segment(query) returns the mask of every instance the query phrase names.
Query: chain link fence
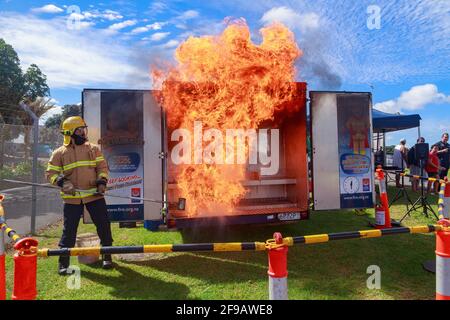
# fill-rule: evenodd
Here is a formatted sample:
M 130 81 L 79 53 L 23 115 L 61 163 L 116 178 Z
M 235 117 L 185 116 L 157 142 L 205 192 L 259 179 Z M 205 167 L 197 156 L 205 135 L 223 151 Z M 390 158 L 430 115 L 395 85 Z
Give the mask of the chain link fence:
M 45 172 L 47 164 L 53 150 L 62 145 L 63 137 L 58 129 L 48 128 L 41 126 L 39 128 L 39 141 L 34 141 L 33 136 L 33 127 L 31 126 L 0 124 L 0 193 L 5 194 L 5 199 L 3 203 L 8 224 L 20 234 L 27 234 L 31 231 L 32 201 L 32 187 L 28 186 L 4 181 L 3 179 L 8 179 L 29 182 L 33 182 L 33 164 L 34 150 L 37 150 L 37 162 L 36 179 L 37 183 L 48 183 L 45 179 Z M 36 201 L 35 206 L 36 218 L 35 222 L 37 230 L 55 222 L 61 217 L 62 207 L 62 202 L 59 196 L 59 191 L 47 188 L 36 187 Z

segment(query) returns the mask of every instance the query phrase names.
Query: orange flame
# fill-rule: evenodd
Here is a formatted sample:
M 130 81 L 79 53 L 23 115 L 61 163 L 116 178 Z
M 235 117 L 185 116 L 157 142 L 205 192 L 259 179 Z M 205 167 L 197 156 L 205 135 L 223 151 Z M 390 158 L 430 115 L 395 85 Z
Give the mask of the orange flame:
M 204 129 L 215 128 L 223 132 L 227 129 L 257 129 L 262 120 L 274 120 L 274 114 L 280 111 L 295 111 L 296 106 L 288 102 L 292 100 L 295 74 L 294 62 L 302 53 L 296 44 L 293 33 L 281 24 L 277 23 L 261 29 L 262 43 L 258 45 L 251 43 L 249 27 L 241 20 L 230 23 L 220 36 L 190 37 L 177 48 L 175 55 L 178 65 L 166 72 L 155 69 L 152 73 L 154 83 L 163 83 L 159 98 L 167 113 L 167 121 L 170 129 L 183 128 L 193 131 L 194 121 L 201 121 Z M 247 192 L 240 182 L 245 179 L 246 166 L 241 164 L 230 165 L 204 164 L 183 165 L 177 177 L 177 182 L 182 195 L 187 201 L 186 210 L 190 216 L 204 212 L 212 213 L 217 210 L 231 212 L 234 206 Z

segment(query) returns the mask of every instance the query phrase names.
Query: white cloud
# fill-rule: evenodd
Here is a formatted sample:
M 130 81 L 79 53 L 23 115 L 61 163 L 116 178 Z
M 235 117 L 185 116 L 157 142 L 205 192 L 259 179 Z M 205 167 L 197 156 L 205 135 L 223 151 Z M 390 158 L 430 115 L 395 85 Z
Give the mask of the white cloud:
M 265 24 L 269 24 L 273 22 L 280 22 L 292 29 L 297 29 L 304 32 L 310 29 L 317 29 L 320 24 L 320 19 L 317 14 L 312 12 L 304 14 L 300 14 L 289 8 L 284 6 L 280 7 L 273 8 L 265 13 L 261 19 L 261 22 Z
M 107 29 L 117 31 L 127 27 L 135 25 L 138 22 L 135 20 L 128 20 L 118 23 L 116 23 L 108 27 L 110 28 Z
M 177 17 L 176 18 L 176 19 L 183 20 L 189 20 L 195 18 L 199 16 L 199 12 L 194 10 L 187 10 Z
M 139 27 L 132 30 L 131 33 L 132 34 L 138 34 L 147 32 L 151 30 L 158 30 L 162 29 L 163 26 L 167 24 L 167 22 L 156 22 L 151 24 L 150 24 L 143 27 Z
M 315 13 L 306 13 L 308 14 L 301 15 L 301 21 L 299 22 L 299 26 L 301 30 L 311 29 L 315 29 L 319 27 L 319 16 Z
M 39 13 L 60 13 L 64 11 L 64 10 L 52 4 L 48 4 L 42 7 L 32 9 L 32 12 Z
M 48 119 L 54 115 L 61 114 L 62 112 L 62 106 L 57 105 L 56 102 L 52 102 L 55 103 L 55 106 L 40 117 L 39 122 L 40 126 L 41 125 L 45 124 L 46 120 Z
M 69 30 L 66 25 L 66 19 L 45 20 L 30 16 L 15 14 L 2 14 L 0 18 L 0 37 L 13 46 L 17 52 L 24 68 L 33 63 L 37 64 L 47 76 L 50 89 L 61 88 L 99 86 L 111 87 L 118 86 L 123 87 L 138 86 L 143 88 L 150 87 L 150 81 L 147 70 L 135 65 L 130 58 L 133 53 L 129 46 L 119 43 L 117 39 L 110 36 L 104 31 L 97 29 Z
M 401 109 L 397 108 L 396 101 L 392 100 L 388 100 L 374 105 L 374 108 L 381 111 L 391 113 L 396 113 L 401 111 L 399 110 Z
M 310 9 L 297 10 L 284 6 L 272 8 L 264 13 L 260 20 L 263 25 L 269 25 L 275 22 L 284 23 L 296 36 L 298 44 L 302 51 L 302 56 L 297 62 L 296 68 L 301 71 L 301 79 L 307 81 L 313 86 L 318 89 L 325 90 L 336 90 L 341 86 L 342 80 L 342 61 L 336 58 L 336 50 L 330 52 L 329 50 L 334 39 L 330 38 L 327 21 Z
M 80 21 L 85 19 L 85 15 L 80 13 L 72 13 L 68 16 L 68 20 L 69 19 L 73 21 Z
M 154 31 L 158 30 L 163 29 L 161 28 L 167 24 L 167 22 L 156 22 L 146 26 L 150 30 L 156 30 Z
M 433 84 L 425 84 L 412 87 L 410 90 L 402 92 L 399 98 L 392 100 L 390 100 L 375 104 L 373 107 L 381 111 L 393 113 L 400 112 L 403 110 L 417 110 L 422 109 L 429 104 L 433 104 L 450 103 L 450 96 L 446 96 L 445 94 L 439 92 L 437 86 Z
M 74 28 L 83 29 L 91 27 L 95 25 L 95 22 L 91 21 L 84 21 L 82 20 L 88 19 L 89 15 L 85 16 L 87 15 L 85 14 L 72 13 L 68 16 L 67 21 L 72 21 L 72 23 L 74 26 Z
M 446 96 L 445 94 L 439 92 L 437 86 L 433 84 L 424 84 L 426 85 L 414 86 L 408 91 L 402 93 L 397 102 L 400 107 L 404 109 L 408 109 L 413 110 L 420 109 L 429 104 L 434 103 L 439 103 L 450 102 L 450 96 Z
M 109 10 L 105 10 L 103 14 L 101 16 L 106 19 L 110 20 L 110 21 L 122 19 L 123 17 L 120 13 L 115 11 Z
M 119 12 L 111 10 L 107 9 L 109 10 L 105 10 L 102 12 L 98 10 L 86 11 L 85 11 L 78 13 L 75 12 L 70 14 L 69 18 L 80 20 L 88 20 L 101 19 L 105 19 L 110 21 L 119 20 L 123 18 L 123 17 Z
M 150 40 L 153 41 L 159 41 L 167 37 L 170 33 L 171 32 L 157 32 L 159 33 L 155 33 L 150 36 Z
M 162 2 L 153 2 L 150 6 L 150 11 L 156 13 L 160 13 L 167 9 L 168 8 L 167 4 L 166 4 Z
M 332 75 L 338 75 L 344 82 L 354 84 L 380 83 L 387 84 L 422 81 L 424 77 L 439 80 L 448 79 L 448 70 L 450 70 L 450 48 L 449 44 L 450 34 L 450 1 L 431 0 L 409 1 L 376 0 L 376 4 L 382 9 L 381 29 L 370 30 L 366 24 L 368 17 L 366 6 L 357 1 L 271 1 L 249 2 L 238 0 L 229 0 L 220 6 L 233 7 L 237 5 L 250 15 L 262 14 L 261 22 L 265 24 L 275 20 L 281 21 L 293 29 L 300 48 L 304 51 L 304 56 L 299 61 L 299 71 L 302 79 L 306 80 L 318 90 L 330 90 L 317 83 L 318 75 L 314 72 L 309 72 L 312 64 L 319 68 L 328 65 Z M 307 14 L 312 12 L 318 15 L 318 19 Z M 305 21 L 300 20 L 301 15 Z
M 130 32 L 133 34 L 137 34 L 142 33 L 149 31 L 150 30 L 146 27 L 139 27 L 134 29 Z
M 162 48 L 166 49 L 170 49 L 176 47 L 180 44 L 180 41 L 172 39 L 173 40 L 170 40 L 161 46 Z
M 89 28 L 95 25 L 95 23 L 93 22 L 81 21 L 78 25 L 79 28 L 82 29 Z

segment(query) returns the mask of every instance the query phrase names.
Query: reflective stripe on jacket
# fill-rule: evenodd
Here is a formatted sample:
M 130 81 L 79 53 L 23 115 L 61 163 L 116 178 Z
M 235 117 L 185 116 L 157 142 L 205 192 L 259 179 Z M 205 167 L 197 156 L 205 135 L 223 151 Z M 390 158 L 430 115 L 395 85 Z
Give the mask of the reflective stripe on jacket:
M 107 163 L 101 152 L 99 147 L 86 141 L 86 143 L 78 146 L 72 143 L 67 146 L 62 146 L 53 152 L 48 164 L 46 172 L 46 177 L 49 182 L 56 186 L 56 180 L 61 173 L 74 185 L 75 189 L 82 190 L 84 192 L 77 192 L 73 195 L 65 194 L 61 191 L 61 196 L 65 203 L 73 204 L 88 203 L 102 198 L 102 196 L 94 195 L 97 189 L 96 185 L 96 181 L 101 178 L 108 179 L 108 170 Z

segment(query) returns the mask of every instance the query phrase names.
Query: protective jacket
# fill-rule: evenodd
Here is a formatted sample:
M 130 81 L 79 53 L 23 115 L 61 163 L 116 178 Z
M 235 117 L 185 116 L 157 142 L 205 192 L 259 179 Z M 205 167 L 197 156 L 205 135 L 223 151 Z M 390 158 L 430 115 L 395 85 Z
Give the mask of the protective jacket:
M 102 154 L 99 147 L 86 141 L 83 145 L 75 145 L 73 142 L 66 146 L 61 146 L 53 152 L 48 164 L 46 172 L 46 178 L 51 184 L 55 185 L 58 178 L 61 174 L 73 184 L 76 189 L 83 190 L 83 192 L 75 192 L 75 196 L 61 192 L 61 197 L 65 203 L 72 204 L 88 203 L 102 198 L 104 196 L 94 194 L 97 190 L 96 180 L 101 179 L 108 179 L 108 168 L 107 163 Z

